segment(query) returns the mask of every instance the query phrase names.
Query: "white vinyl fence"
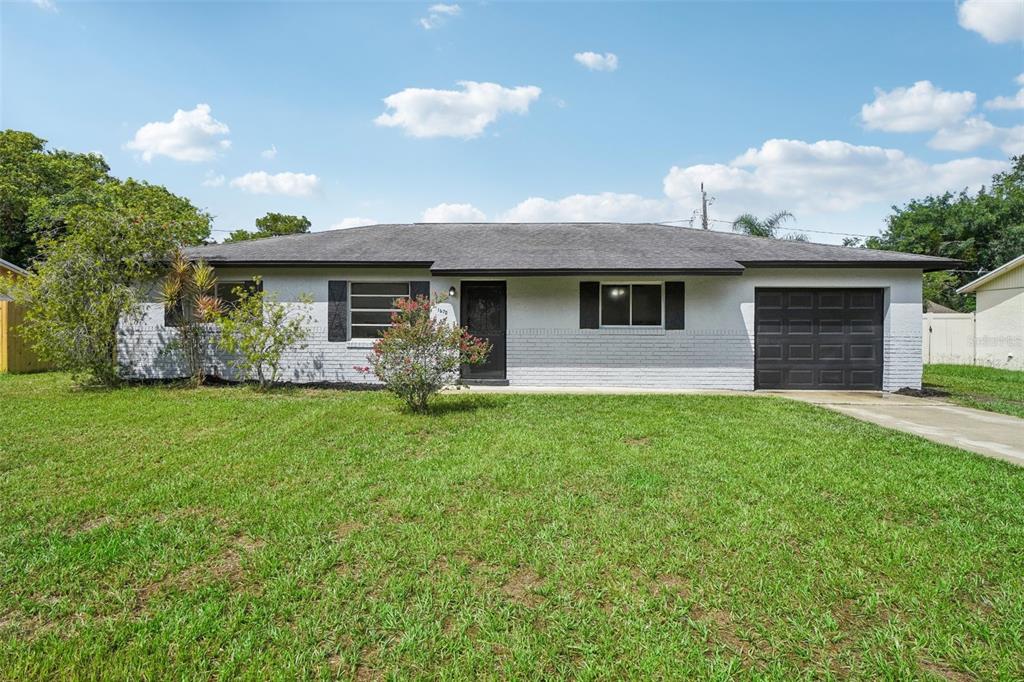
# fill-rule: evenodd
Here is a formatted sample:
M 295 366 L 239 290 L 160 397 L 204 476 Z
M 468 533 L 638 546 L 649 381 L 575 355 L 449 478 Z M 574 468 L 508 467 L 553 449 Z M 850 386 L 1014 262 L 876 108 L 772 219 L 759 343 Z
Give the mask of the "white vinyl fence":
M 962 364 L 971 365 L 976 364 L 976 348 L 975 317 L 973 313 L 924 313 L 923 318 L 923 331 L 922 340 L 923 360 L 924 364 Z

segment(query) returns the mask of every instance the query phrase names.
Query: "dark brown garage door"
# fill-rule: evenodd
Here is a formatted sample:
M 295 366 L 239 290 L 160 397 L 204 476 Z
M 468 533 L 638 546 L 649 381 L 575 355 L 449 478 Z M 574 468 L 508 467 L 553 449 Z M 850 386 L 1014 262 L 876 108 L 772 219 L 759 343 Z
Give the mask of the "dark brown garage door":
M 755 381 L 758 389 L 880 389 L 882 384 L 883 357 L 883 292 L 879 289 L 759 289 L 755 290 Z

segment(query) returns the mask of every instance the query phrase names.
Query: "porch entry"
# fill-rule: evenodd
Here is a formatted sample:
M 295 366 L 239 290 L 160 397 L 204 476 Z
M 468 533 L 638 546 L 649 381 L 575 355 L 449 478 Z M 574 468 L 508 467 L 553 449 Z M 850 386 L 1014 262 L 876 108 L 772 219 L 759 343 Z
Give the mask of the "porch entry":
M 506 336 L 507 324 L 506 281 L 501 281 L 461 281 L 460 323 L 475 336 L 490 342 L 491 350 L 485 363 L 473 366 L 463 366 L 461 374 L 463 382 L 469 384 L 498 385 L 507 385 L 506 368 Z

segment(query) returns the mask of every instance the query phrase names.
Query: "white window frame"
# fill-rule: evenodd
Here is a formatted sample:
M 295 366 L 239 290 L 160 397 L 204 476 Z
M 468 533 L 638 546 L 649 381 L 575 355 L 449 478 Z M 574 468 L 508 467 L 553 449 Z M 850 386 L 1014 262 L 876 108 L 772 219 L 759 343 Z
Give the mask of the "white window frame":
M 367 337 L 363 336 L 357 337 L 354 333 L 354 329 L 358 327 L 389 327 L 393 326 L 390 322 L 381 324 L 365 323 L 353 323 L 353 314 L 357 311 L 354 306 L 354 300 L 360 298 L 378 298 L 382 296 L 391 296 L 393 300 L 400 298 L 411 299 L 411 281 L 395 280 L 360 280 L 356 281 L 350 281 L 348 289 L 348 306 L 349 340 L 358 342 L 365 341 L 373 341 L 377 337 Z M 355 284 L 384 285 L 405 284 L 407 294 L 386 295 L 376 294 L 353 294 Z M 384 312 L 393 313 L 398 309 L 392 308 L 360 308 L 357 312 Z
M 645 329 L 652 330 L 665 329 L 665 317 L 666 313 L 665 304 L 665 281 L 600 281 L 598 290 L 599 310 L 599 329 Z M 631 287 L 635 285 L 641 285 L 660 286 L 660 323 L 656 325 L 641 325 L 632 323 L 632 292 Z M 603 319 L 603 290 L 604 286 L 615 286 L 630 287 L 628 291 L 629 313 L 629 324 L 621 325 L 605 325 Z

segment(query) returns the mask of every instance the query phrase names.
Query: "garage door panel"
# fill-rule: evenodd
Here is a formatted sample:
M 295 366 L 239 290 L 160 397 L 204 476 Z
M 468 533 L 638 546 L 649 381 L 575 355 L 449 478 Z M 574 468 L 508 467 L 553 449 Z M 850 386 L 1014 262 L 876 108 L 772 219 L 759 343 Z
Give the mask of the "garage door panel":
M 841 292 L 822 292 L 819 296 L 819 309 L 837 309 L 842 310 L 845 306 L 845 295 Z
M 814 346 L 811 344 L 793 344 L 791 343 L 786 346 L 787 351 L 784 355 L 784 358 L 790 360 L 814 360 Z
M 758 388 L 803 389 L 880 389 L 882 380 L 883 318 L 884 297 L 880 289 L 757 289 L 755 293 L 755 383 Z
M 874 389 L 881 385 L 881 370 L 850 370 L 849 384 L 851 388 L 866 389 Z
M 786 332 L 790 335 L 810 335 L 814 333 L 814 320 L 809 318 L 807 319 L 790 319 L 786 325 Z
M 814 308 L 814 295 L 812 292 L 794 291 L 789 293 L 785 298 L 789 310 L 810 310 Z
M 875 309 L 878 304 L 876 292 L 870 291 L 855 291 L 851 290 L 849 298 L 849 308 L 854 310 L 863 309 Z
M 824 319 L 818 321 L 819 329 L 819 334 L 826 335 L 841 335 L 845 333 L 845 327 L 843 319 Z
M 845 381 L 845 372 L 841 369 L 835 369 L 831 370 L 820 370 L 818 377 L 818 382 L 822 387 L 835 388 L 841 388 Z
M 809 389 L 814 388 L 815 382 L 815 372 L 811 369 L 789 369 L 783 371 L 784 383 L 790 387 L 797 388 L 804 388 Z
M 875 346 L 872 344 L 850 344 L 849 347 L 850 360 L 864 360 L 873 361 L 877 359 L 876 350 Z
M 843 344 L 821 344 L 819 347 L 819 359 L 824 360 L 843 360 L 846 358 L 845 347 Z

